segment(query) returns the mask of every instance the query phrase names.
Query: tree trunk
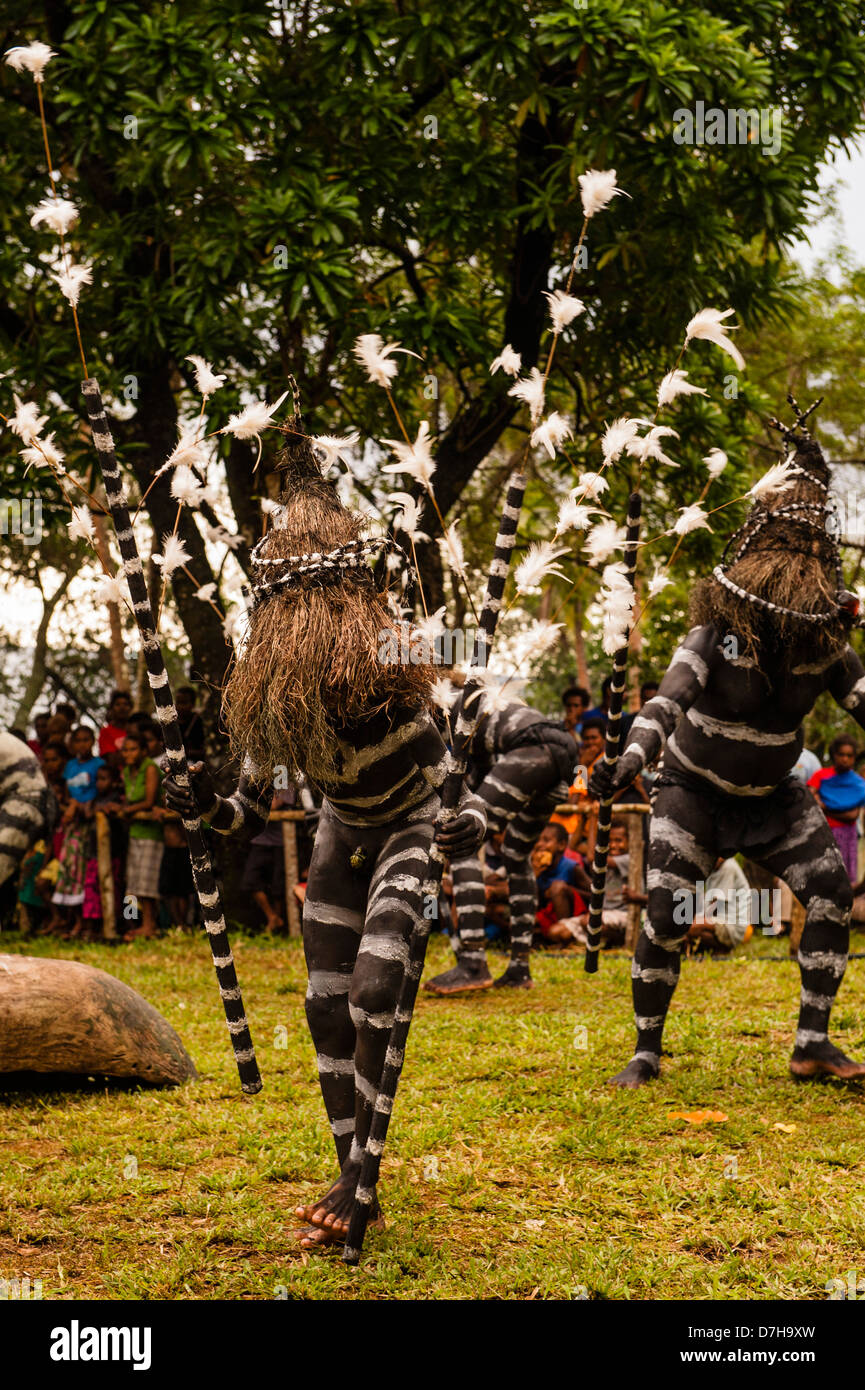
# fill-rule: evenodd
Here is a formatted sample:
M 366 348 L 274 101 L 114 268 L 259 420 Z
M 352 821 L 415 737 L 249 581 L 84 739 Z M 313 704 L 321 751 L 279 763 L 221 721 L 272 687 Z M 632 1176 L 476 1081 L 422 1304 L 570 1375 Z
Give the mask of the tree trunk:
M 125 649 L 119 605 L 113 601 L 107 604 L 110 634 L 110 655 L 114 684 L 116 688 L 129 692 L 131 688 L 130 674 L 125 655 Z M 107 528 L 105 516 L 94 512 L 93 516 L 95 549 L 105 569 L 111 573 L 111 563 L 107 537 Z
M 582 602 L 578 599 L 574 603 L 573 630 L 573 646 L 576 663 L 577 680 L 579 684 L 587 689 L 589 688 L 589 674 L 586 655 L 584 628 L 584 614 Z
M 13 717 L 11 727 L 26 731 L 32 709 L 45 683 L 48 647 L 47 636 L 50 623 L 57 605 L 65 593 L 73 576 L 67 573 L 63 578 L 58 588 L 51 596 L 46 598 L 42 589 L 43 610 L 35 638 L 33 664 L 23 692 Z

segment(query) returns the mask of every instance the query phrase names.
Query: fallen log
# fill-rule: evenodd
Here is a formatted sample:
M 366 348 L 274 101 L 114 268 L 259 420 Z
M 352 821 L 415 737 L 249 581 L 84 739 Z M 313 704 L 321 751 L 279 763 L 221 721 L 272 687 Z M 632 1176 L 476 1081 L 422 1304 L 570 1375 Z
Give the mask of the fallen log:
M 106 972 L 74 961 L 14 955 L 0 955 L 0 1088 L 3 1074 L 40 1073 L 76 1076 L 97 1075 L 136 1081 L 153 1086 L 174 1086 L 197 1077 L 195 1067 L 173 1027 L 141 995 Z

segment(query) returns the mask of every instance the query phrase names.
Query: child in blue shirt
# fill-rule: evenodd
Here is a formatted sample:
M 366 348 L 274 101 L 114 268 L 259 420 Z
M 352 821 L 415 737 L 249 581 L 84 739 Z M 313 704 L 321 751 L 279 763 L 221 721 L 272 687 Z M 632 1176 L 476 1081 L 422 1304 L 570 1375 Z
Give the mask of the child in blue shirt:
M 97 794 L 96 773 L 99 768 L 105 765 L 104 759 L 93 755 L 94 732 L 84 726 L 79 726 L 73 732 L 71 740 L 72 756 L 66 764 L 63 774 L 71 797 L 77 802 L 83 805 L 94 800 Z

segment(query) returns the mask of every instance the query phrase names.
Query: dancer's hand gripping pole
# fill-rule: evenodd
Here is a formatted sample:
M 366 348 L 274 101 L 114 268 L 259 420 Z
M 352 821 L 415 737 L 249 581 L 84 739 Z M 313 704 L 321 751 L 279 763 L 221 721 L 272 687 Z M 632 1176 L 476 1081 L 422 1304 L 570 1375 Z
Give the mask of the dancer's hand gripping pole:
M 587 944 L 584 965 L 586 973 L 597 973 L 602 933 L 602 915 L 605 892 L 613 799 L 612 795 L 600 799 L 595 846 L 591 877 L 591 893 L 587 929 Z M 627 641 L 614 657 L 603 762 L 612 772 L 620 755 L 622 710 L 627 675 L 628 645 Z M 634 492 L 629 497 L 624 561 L 629 582 L 634 584 L 640 527 L 642 500 L 640 493 Z
M 371 1122 L 352 1210 L 343 1258 L 348 1265 L 358 1264 L 380 1170 L 380 1164 L 403 1062 L 413 1011 L 423 967 L 431 922 L 422 918 L 422 925 L 415 925 L 410 938 L 409 951 Z M 510 477 L 469 672 L 464 689 L 460 714 L 453 732 L 453 746 L 436 824 L 437 829 L 453 820 L 458 812 L 469 749 L 479 716 L 481 687 L 472 672 L 486 666 L 501 607 L 527 479 L 517 470 Z M 445 857 L 435 840 L 430 850 L 428 876 L 423 887 L 425 901 L 438 900 Z
M 172 775 L 181 787 L 189 787 L 189 772 L 181 731 L 157 632 L 143 570 L 132 527 L 127 500 L 97 382 L 91 378 L 82 383 L 91 428 L 133 610 L 140 634 L 144 659 Z M 219 891 L 199 817 L 183 820 L 190 854 L 193 879 L 211 949 L 218 984 L 243 1092 L 251 1095 L 261 1091 L 262 1084 L 231 951 Z

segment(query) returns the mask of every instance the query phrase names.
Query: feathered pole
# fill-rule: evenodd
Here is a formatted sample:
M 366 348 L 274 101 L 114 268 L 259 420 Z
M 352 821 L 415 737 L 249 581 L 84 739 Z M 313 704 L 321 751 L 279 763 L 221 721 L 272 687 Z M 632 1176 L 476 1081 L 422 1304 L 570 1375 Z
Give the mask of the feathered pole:
M 731 357 L 741 371 L 745 361 L 729 337 L 724 321 L 734 310 L 703 309 L 691 319 L 673 369 L 663 379 L 658 390 L 657 405 L 651 421 L 628 420 L 625 424 L 633 434 L 624 444 L 627 453 L 640 460 L 636 486 L 629 497 L 624 562 L 621 566 L 608 566 L 603 575 L 608 591 L 603 595 L 606 619 L 604 649 L 614 657 L 602 772 L 613 773 L 620 754 L 622 709 L 626 681 L 630 636 L 635 625 L 634 616 L 636 563 L 640 540 L 641 490 L 642 473 L 649 459 L 671 465 L 659 442 L 665 434 L 677 435 L 674 430 L 655 424 L 660 410 L 681 395 L 708 393 L 686 381 L 688 374 L 679 367 L 690 342 L 696 338 L 711 341 Z M 586 973 L 598 972 L 613 796 L 602 796 L 599 804 L 597 834 L 591 877 L 592 886 L 587 927 L 587 944 L 584 965 Z M 707 524 L 701 503 L 713 478 L 723 469 L 727 458 L 718 450 L 719 459 L 708 458 L 709 479 L 697 504 L 685 509 L 675 527 L 680 539 L 691 530 Z M 650 597 L 663 586 L 664 576 L 656 573 Z M 642 438 L 636 433 L 639 424 L 648 424 L 649 430 Z
M 460 714 L 455 729 L 436 827 L 444 827 L 457 816 L 470 744 L 479 718 L 482 684 L 475 673 L 485 671 L 499 616 L 526 485 L 526 475 L 518 469 L 510 477 L 479 621 Z M 414 1006 L 423 969 L 431 922 L 424 918 L 411 931 L 408 956 L 364 1154 L 343 1255 L 344 1262 L 354 1266 L 359 1260 L 376 1188 L 384 1146 L 403 1063 Z M 437 902 L 446 858 L 435 840 L 430 850 L 428 876 L 422 891 L 427 902 Z
M 142 645 L 149 683 L 154 697 L 156 717 L 162 729 L 166 753 L 175 780 L 182 787 L 189 787 L 189 771 L 180 726 L 167 674 L 114 447 L 97 382 L 91 377 L 81 383 L 95 447 Z M 189 848 L 193 877 L 211 950 L 219 988 L 243 1093 L 256 1094 L 263 1088 L 235 968 L 218 887 L 199 817 L 183 821 Z
M 624 640 L 614 655 L 603 761 L 612 770 L 620 754 L 622 710 L 627 676 L 629 630 L 628 621 L 633 604 L 642 504 L 641 492 L 635 491 L 629 496 L 623 566 L 621 572 L 609 576 L 610 603 L 618 596 L 623 624 L 618 633 Z M 599 805 L 595 849 L 592 869 L 585 966 L 586 973 L 596 973 L 601 940 L 601 927 L 612 814 L 613 796 L 602 798 Z
M 133 609 L 140 634 L 150 686 L 153 691 L 157 717 L 162 726 L 167 756 L 180 786 L 189 786 L 189 772 L 178 718 L 172 696 L 112 438 L 96 380 L 86 374 L 82 389 Z M 184 822 L 189 847 L 194 881 L 210 943 L 243 1092 L 255 1095 L 262 1086 L 227 934 L 218 887 L 199 819 Z M 77 209 L 58 194 L 48 135 L 42 92 L 45 67 L 55 53 L 39 41 L 7 51 L 6 62 L 17 71 L 29 71 L 37 87 L 41 127 L 52 196 L 39 205 L 30 223 L 36 227 L 43 222 L 60 238 L 62 270 L 53 277 L 71 306 L 77 344 L 84 372 L 88 372 L 77 311 L 82 286 L 92 283 L 91 268 L 73 262 L 64 238 L 77 219 Z M 39 417 L 35 407 L 17 403 L 16 417 L 8 423 L 28 446 L 28 464 L 44 461 L 61 483 L 65 473 L 62 454 L 40 434 L 46 417 Z M 163 564 L 165 577 L 190 559 L 181 542 L 173 536 L 165 538 Z M 93 541 L 93 520 L 86 508 L 73 506 L 69 537 Z M 118 579 L 108 574 L 102 585 L 116 603 L 123 599 Z M 85 491 L 89 501 L 101 510 L 98 503 Z

